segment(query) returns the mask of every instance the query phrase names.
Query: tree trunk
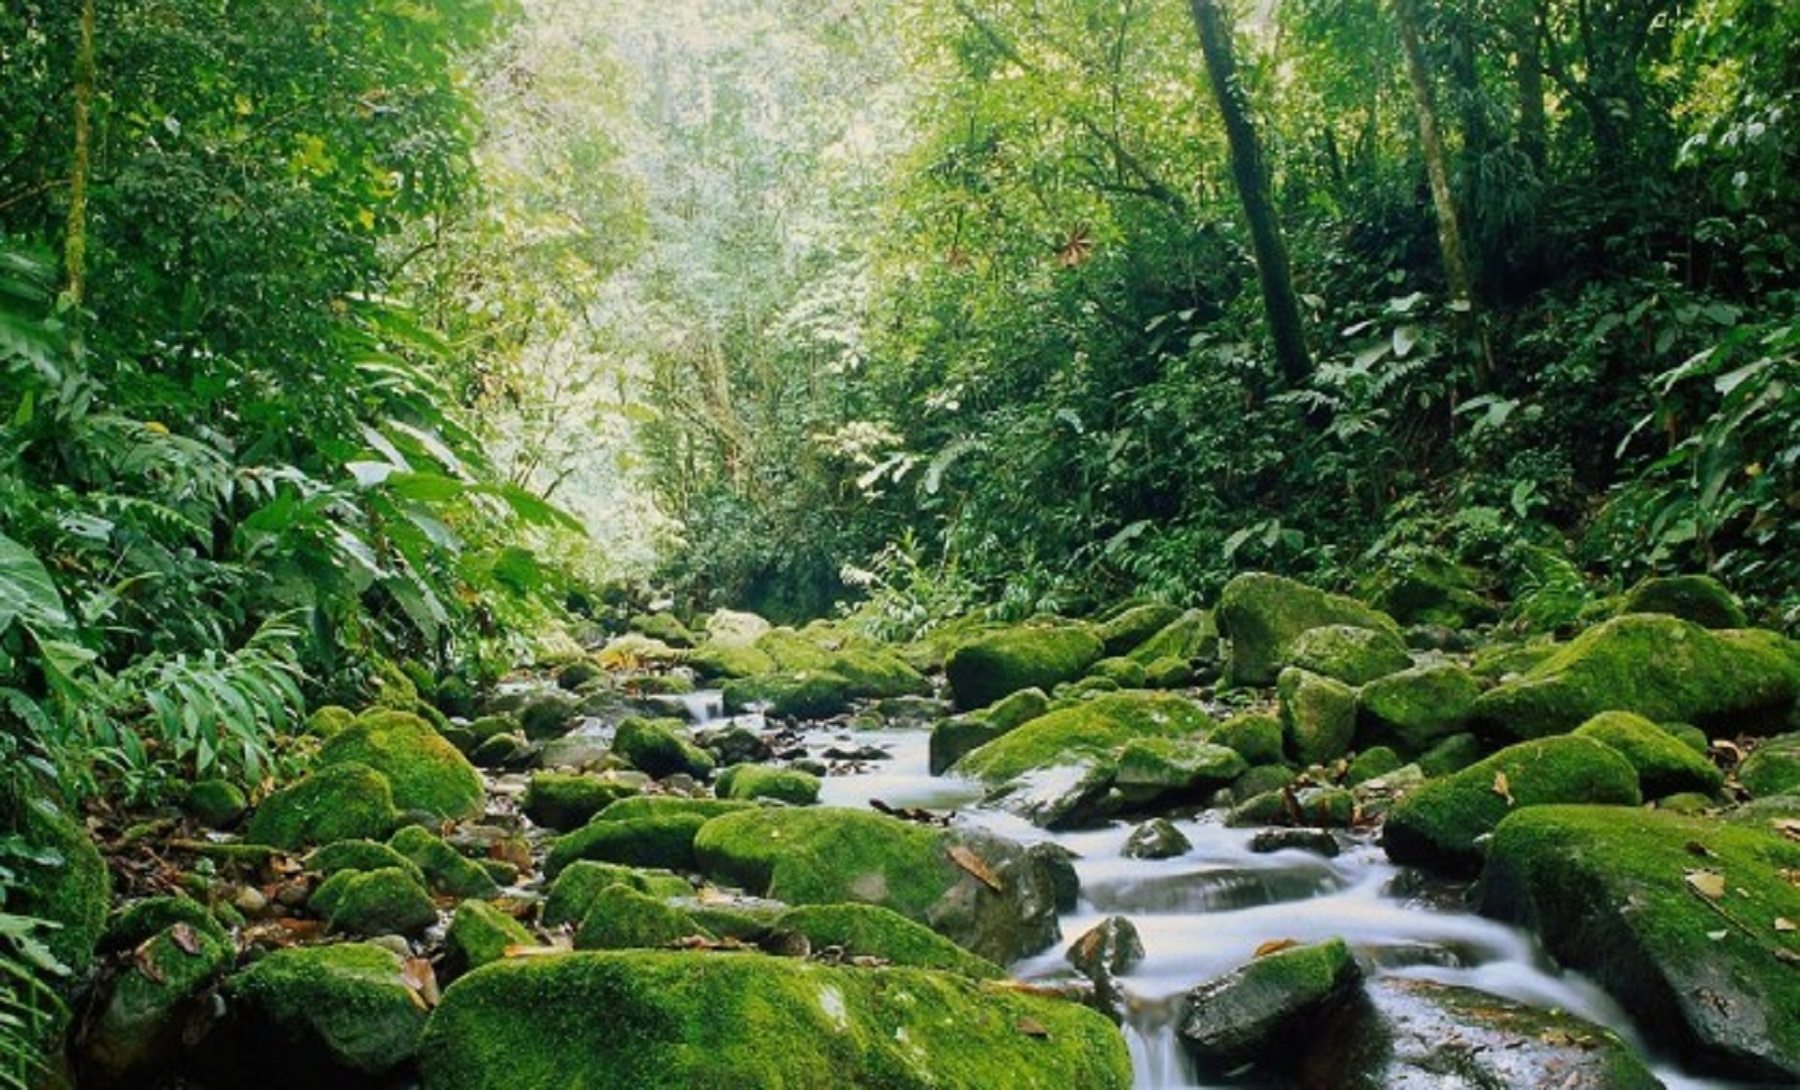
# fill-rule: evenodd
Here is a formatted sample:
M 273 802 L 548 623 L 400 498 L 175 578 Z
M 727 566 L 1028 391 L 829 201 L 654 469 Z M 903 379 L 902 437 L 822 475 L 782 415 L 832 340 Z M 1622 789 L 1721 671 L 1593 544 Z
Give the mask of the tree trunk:
M 1545 101 L 1543 60 L 1540 52 L 1540 27 L 1536 4 L 1527 3 L 1521 5 L 1515 19 L 1519 148 L 1533 167 L 1540 181 L 1546 176 L 1548 135 Z
M 1297 388 L 1307 381 L 1313 371 L 1287 253 L 1275 215 L 1262 149 L 1235 62 L 1230 21 L 1217 0 L 1192 0 L 1191 7 L 1201 44 L 1210 84 L 1226 129 L 1233 175 L 1250 231 L 1267 320 L 1286 387 Z
M 85 288 L 85 265 L 87 238 L 87 200 L 91 161 L 91 114 L 96 74 L 94 47 L 95 29 L 95 0 L 82 0 L 78 48 L 75 60 L 74 112 L 74 143 L 65 242 L 66 294 L 71 306 L 70 321 L 77 324 Z

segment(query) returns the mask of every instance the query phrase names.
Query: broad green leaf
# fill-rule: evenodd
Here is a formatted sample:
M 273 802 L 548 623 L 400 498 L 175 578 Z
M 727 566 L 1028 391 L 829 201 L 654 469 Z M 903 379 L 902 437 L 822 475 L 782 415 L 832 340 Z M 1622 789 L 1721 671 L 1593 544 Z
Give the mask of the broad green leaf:
M 47 569 L 32 550 L 0 533 L 0 632 L 4 632 L 16 618 L 22 620 L 26 625 L 53 633 L 70 629 L 70 621 L 61 597 Z

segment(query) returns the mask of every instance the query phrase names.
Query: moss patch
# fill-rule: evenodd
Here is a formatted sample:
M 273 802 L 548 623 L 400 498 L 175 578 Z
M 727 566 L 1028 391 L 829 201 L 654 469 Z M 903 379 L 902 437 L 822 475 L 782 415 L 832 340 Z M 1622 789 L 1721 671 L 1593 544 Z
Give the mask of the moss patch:
M 693 886 L 684 878 L 669 871 L 647 871 L 636 868 L 590 860 L 578 860 L 565 867 L 557 877 L 544 904 L 541 919 L 543 926 L 550 927 L 579 923 L 600 892 L 612 885 L 621 885 L 662 899 L 693 894 Z
M 433 891 L 456 898 L 485 898 L 499 895 L 499 886 L 479 863 L 462 855 L 441 838 L 418 826 L 409 826 L 396 832 L 389 842 L 389 846 L 413 863 Z
M 635 783 L 601 775 L 541 771 L 532 774 L 522 806 L 525 813 L 535 824 L 558 831 L 567 831 L 581 826 L 615 801 L 638 794 L 641 790 Z
M 226 989 L 242 1006 L 234 1015 L 266 1049 L 262 1062 L 297 1059 L 304 1064 L 315 1064 L 314 1056 L 322 1053 L 344 1069 L 371 1075 L 388 1073 L 411 1060 L 427 1018 L 426 1009 L 402 978 L 400 957 L 385 949 L 363 943 L 277 950 L 229 980 Z
M 690 937 L 715 938 L 687 913 L 659 899 L 622 884 L 611 884 L 596 894 L 583 917 L 575 938 L 575 948 L 587 950 L 668 947 Z
M 1574 732 L 1576 736 L 1593 738 L 1620 752 L 1637 770 L 1643 798 L 1653 800 L 1683 792 L 1718 793 L 1723 787 L 1723 775 L 1706 757 L 1689 747 L 1649 720 L 1629 712 L 1605 712 L 1590 719 Z
M 1346 625 L 1383 630 L 1397 636 L 1399 629 L 1391 618 L 1357 601 L 1324 592 L 1289 579 L 1265 573 L 1246 573 L 1233 578 L 1222 591 L 1216 616 L 1222 635 L 1232 643 L 1227 681 L 1234 686 L 1264 686 L 1274 683 L 1281 667 L 1287 664 L 1290 643 L 1306 630 L 1327 625 Z
M 1046 713 L 1050 706 L 1049 698 L 1042 689 L 1030 688 L 1010 694 L 990 706 L 944 720 L 933 727 L 929 743 L 929 770 L 934 775 L 940 774 L 969 752 Z
M 1355 733 L 1357 703 L 1355 690 L 1341 681 L 1294 667 L 1287 667 L 1279 675 L 1277 688 L 1286 749 L 1301 765 L 1324 764 L 1344 756 L 1350 749 Z
M 628 717 L 619 724 L 613 742 L 613 751 L 636 768 L 658 779 L 682 773 L 703 780 L 712 774 L 715 765 L 712 756 L 693 743 L 681 720 Z
M 1742 606 L 1724 585 L 1712 577 L 1703 574 L 1645 579 L 1626 593 L 1620 613 L 1656 613 L 1672 615 L 1714 629 L 1737 629 L 1747 627 L 1748 620 Z
M 388 778 L 364 763 L 345 760 L 317 768 L 313 773 L 265 798 L 251 817 L 244 837 L 250 842 L 293 851 L 309 843 L 326 844 L 345 839 L 374 839 L 387 837 L 399 820 Z
M 1219 632 L 1212 611 L 1190 608 L 1129 652 L 1130 657 L 1148 665 L 1163 659 L 1174 658 L 1186 663 L 1196 660 L 1216 660 L 1220 641 Z
M 1763 798 L 1800 792 L 1800 733 L 1792 733 L 1768 738 L 1738 767 L 1737 776 L 1744 788 L 1757 798 Z
M 386 777 L 391 787 L 393 805 L 404 811 L 418 811 L 457 821 L 481 815 L 485 805 L 485 791 L 480 775 L 467 759 L 421 718 L 404 712 L 384 711 L 361 716 L 354 725 L 327 741 L 319 753 L 320 767 L 354 762 L 369 766 Z
M 1204 734 L 1214 727 L 1213 721 L 1193 702 L 1171 693 L 1123 692 L 1098 696 L 1093 700 L 1037 717 L 1012 732 L 971 752 L 955 765 L 955 770 L 995 785 L 1033 771 L 1073 764 L 1082 759 L 1109 758 L 1112 751 L 1137 737 L 1181 738 Z
M 716 785 L 721 797 L 743 800 L 772 799 L 795 805 L 809 805 L 817 802 L 821 786 L 819 778 L 803 771 L 757 764 L 740 764 L 727 769 Z
M 415 863 L 387 844 L 365 839 L 339 841 L 320 847 L 309 854 L 304 861 L 306 868 L 327 877 L 346 870 L 370 871 L 390 867 L 398 867 L 406 871 L 423 886 L 426 878 Z
M 110 893 L 110 876 L 104 860 L 82 827 L 62 811 L 39 799 L 15 803 L 0 797 L 0 829 L 14 830 L 44 861 L 36 862 L 8 860 L 19 881 L 7 889 L 6 912 L 52 921 L 60 926 L 37 936 L 60 963 L 79 974 L 90 966 L 106 923 Z
M 1101 641 L 1083 625 L 1066 624 L 1024 625 L 981 634 L 955 648 L 946 661 L 945 670 L 957 709 L 966 710 L 986 706 L 1009 694 L 1028 688 L 1052 690 L 1059 684 L 1079 678 L 1105 653 Z
M 806 936 L 815 955 L 831 947 L 840 948 L 846 957 L 869 956 L 911 967 L 943 970 L 978 979 L 1004 979 L 1007 973 L 991 961 L 976 956 L 925 927 L 886 908 L 867 904 L 806 905 L 785 911 L 771 923 L 771 930 L 795 932 Z
M 1310 628 L 1300 633 L 1289 643 L 1286 658 L 1291 665 L 1356 686 L 1405 670 L 1412 666 L 1412 657 L 1396 633 L 1386 630 L 1338 624 Z
M 868 812 L 831 807 L 733 813 L 707 823 L 693 844 L 702 870 L 710 877 L 796 905 L 848 901 L 886 905 L 913 919 L 920 919 L 956 881 L 959 873 L 946 855 L 943 831 Z
M 409 873 L 401 868 L 392 867 L 369 871 L 340 871 L 324 881 L 314 891 L 308 906 L 323 915 L 333 929 L 345 933 L 372 937 L 389 934 L 416 936 L 438 921 L 435 905 L 422 885 Z
M 1404 670 L 1370 682 L 1358 692 L 1358 740 L 1370 745 L 1387 744 L 1408 755 L 1420 754 L 1441 739 L 1466 730 L 1481 688 L 1474 675 L 1459 665 L 1440 663 Z

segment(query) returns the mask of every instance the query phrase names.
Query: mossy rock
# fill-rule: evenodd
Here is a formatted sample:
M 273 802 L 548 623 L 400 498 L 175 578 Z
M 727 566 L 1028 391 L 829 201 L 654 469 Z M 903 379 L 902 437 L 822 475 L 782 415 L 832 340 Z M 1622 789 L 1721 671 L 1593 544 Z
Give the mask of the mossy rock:
M 391 934 L 417 936 L 437 921 L 437 912 L 431 897 L 411 873 L 397 866 L 370 871 L 339 871 L 315 888 L 308 906 L 323 916 L 334 931 L 369 937 Z
M 1057 884 L 1069 866 L 1001 838 L 972 831 L 937 829 L 861 810 L 813 807 L 746 810 L 716 818 L 702 828 L 693 845 L 702 871 L 712 880 L 795 905 L 851 902 L 882 905 L 928 927 L 977 954 L 1004 963 L 1041 948 L 1056 938 Z M 977 869 L 958 864 L 956 857 L 979 860 Z
M 1498 735 L 1524 739 L 1568 732 L 1602 711 L 1630 710 L 1654 721 L 1690 722 L 1715 737 L 1735 735 L 1762 726 L 1786 724 L 1800 692 L 1800 662 L 1791 643 L 1777 633 L 1757 630 L 1716 631 L 1667 615 L 1633 614 L 1616 618 L 1587 631 L 1516 680 L 1483 694 L 1475 703 L 1476 724 Z
M 1152 737 L 1133 739 L 1120 748 L 1112 787 L 1128 806 L 1137 807 L 1186 799 L 1204 799 L 1217 790 L 1228 786 L 1248 768 L 1246 760 L 1230 747 L 1199 740 Z
M 413 863 L 423 875 L 429 888 L 437 893 L 456 898 L 486 898 L 496 896 L 500 893 L 498 885 L 479 863 L 462 855 L 446 841 L 420 826 L 408 826 L 397 831 L 389 840 L 389 846 Z
M 76 974 L 83 974 L 91 966 L 108 918 L 110 875 L 104 859 L 81 825 L 47 800 L 17 799 L 0 790 L 0 830 L 17 835 L 35 858 L 7 858 L 6 863 L 14 872 L 14 880 L 4 889 L 6 913 L 45 920 L 58 925 L 35 936 L 59 962 Z
M 509 948 L 534 946 L 534 937 L 518 920 L 486 900 L 470 899 L 460 903 L 445 934 L 444 959 L 447 975 L 454 976 L 505 958 Z
M 1657 800 L 1676 793 L 1691 792 L 1715 795 L 1724 787 L 1723 774 L 1705 757 L 1679 741 L 1655 723 L 1629 712 L 1604 712 L 1589 720 L 1574 732 L 1575 736 L 1590 737 L 1619 751 L 1638 772 L 1640 787 L 1644 800 Z
M 787 628 L 772 629 L 757 640 L 756 647 L 772 657 L 780 673 L 829 674 L 846 680 L 851 698 L 867 699 L 930 694 L 930 683 L 895 651 L 842 627 L 817 622 L 800 631 Z
M 236 824 L 249 811 L 249 802 L 242 788 L 227 780 L 212 778 L 199 781 L 190 786 L 182 800 L 182 809 L 200 823 L 214 829 L 224 829 Z
M 1093 626 L 1093 632 L 1101 641 L 1105 655 L 1119 656 L 1128 654 L 1182 616 L 1184 612 L 1180 608 L 1160 602 L 1150 602 L 1127 608 Z
M 693 936 L 712 941 L 715 937 L 684 911 L 626 885 L 615 883 L 604 888 L 594 896 L 576 934 L 575 948 L 585 950 L 669 947 Z
M 1195 661 L 1216 661 L 1219 653 L 1220 636 L 1213 612 L 1200 609 L 1190 609 L 1181 614 L 1129 652 L 1129 657 L 1148 665 L 1163 659 L 1174 658 L 1188 664 Z
M 659 779 L 679 774 L 685 774 L 701 780 L 711 777 L 714 767 L 713 757 L 690 740 L 681 721 L 673 719 L 648 719 L 634 716 L 624 719 L 618 726 L 613 742 L 613 751 L 637 769 Z
M 1102 678 L 1112 682 L 1120 688 L 1144 688 L 1147 680 L 1147 671 L 1144 665 L 1132 659 L 1123 657 L 1101 659 L 1090 668 L 1090 677 Z
M 1412 658 L 1399 636 L 1391 631 L 1339 624 L 1331 624 L 1308 629 L 1300 633 L 1288 644 L 1287 659 L 1290 665 L 1338 680 L 1352 686 L 1359 686 L 1412 667 Z
M 1079 702 L 1098 694 L 1121 691 L 1123 687 L 1119 682 L 1109 677 L 1091 676 L 1056 686 L 1052 695 L 1059 704 L 1067 704 Z
M 929 772 L 940 775 L 968 753 L 1045 714 L 1050 708 L 1049 696 L 1041 689 L 1029 688 L 1008 695 L 988 707 L 943 720 L 932 728 L 928 749 Z
M 1668 614 L 1714 629 L 1741 629 L 1748 625 L 1748 618 L 1741 604 L 1721 582 L 1704 574 L 1670 577 L 1654 577 L 1642 581 L 1626 593 L 1619 612 Z
M 774 673 L 778 668 L 773 656 L 752 645 L 730 645 L 709 641 L 687 654 L 685 661 L 702 679 L 739 679 Z
M 1479 867 L 1483 856 L 1477 841 L 1493 831 L 1508 814 L 1525 808 L 1561 803 L 1590 803 L 1635 806 L 1642 802 L 1636 769 L 1618 752 L 1591 738 L 1560 736 L 1512 745 L 1457 773 L 1431 782 L 1399 801 L 1389 813 L 1383 831 L 1383 845 L 1394 862 L 1469 872 Z
M 1420 755 L 1417 762 L 1423 774 L 1430 778 L 1443 777 L 1462 770 L 1490 755 L 1491 748 L 1476 735 L 1469 731 L 1444 738 Z
M 108 915 L 99 949 L 111 952 L 133 949 L 177 924 L 181 924 L 224 943 L 229 942 L 229 934 L 206 904 L 185 895 L 166 895 L 146 898 L 121 907 Z
M 1800 731 L 1768 738 L 1746 757 L 1737 770 L 1737 780 L 1753 797 L 1763 798 L 1787 794 L 1800 794 Z
M 1207 734 L 1215 727 L 1213 721 L 1197 704 L 1178 695 L 1147 692 L 1111 693 L 1031 719 L 1014 730 L 964 756 L 953 768 L 990 784 L 1001 784 L 1033 772 L 1072 765 L 1081 759 L 1101 757 L 1111 763 L 1113 751 L 1134 739 L 1151 737 L 1184 738 Z
M 1297 772 L 1286 764 L 1270 762 L 1254 765 L 1236 780 L 1231 787 L 1231 796 L 1234 802 L 1240 804 L 1267 794 L 1278 794 L 1284 788 L 1294 783 L 1297 778 Z
M 1184 688 L 1194 682 L 1196 674 L 1188 660 L 1172 656 L 1161 656 L 1145 666 L 1144 688 L 1164 690 Z
M 1354 740 L 1357 711 L 1356 691 L 1342 681 L 1289 666 L 1281 672 L 1277 685 L 1279 709 L 1287 752 L 1303 766 L 1333 762 L 1348 753 Z
M 502 733 L 487 738 L 477 743 L 469 754 L 471 762 L 479 768 L 507 770 L 520 770 L 529 766 L 537 756 L 537 752 L 522 734 Z
M 1644 1033 L 1705 1073 L 1778 1082 L 1800 1083 L 1800 974 L 1800 933 L 1775 929 L 1774 920 L 1800 915 L 1800 900 L 1790 878 L 1800 867 L 1800 844 L 1772 833 L 1651 811 L 1601 806 L 1552 806 L 1520 811 L 1501 823 L 1493 839 L 1481 889 L 1483 913 L 1531 927 L 1557 962 L 1591 976 L 1628 1010 Z
M 364 715 L 351 727 L 325 742 L 317 761 L 322 768 L 352 762 L 369 766 L 386 777 L 391 787 L 393 804 L 403 811 L 417 811 L 456 821 L 481 815 L 486 801 L 484 783 L 474 766 L 422 718 L 403 712 L 387 711 Z
M 1498 644 L 1476 651 L 1470 666 L 1471 672 L 1481 679 L 1493 682 L 1509 681 L 1526 674 L 1557 654 L 1562 645 L 1548 639 L 1539 638 L 1523 644 Z
M 1363 975 L 1344 940 L 1334 938 L 1321 943 L 1293 947 L 1259 957 L 1236 970 L 1199 985 L 1186 995 L 1178 1031 L 1181 1042 L 1202 1074 L 1218 1075 L 1289 1048 L 1357 994 Z
M 806 937 L 814 954 L 835 946 L 847 957 L 874 957 L 900 966 L 946 971 L 977 979 L 1004 979 L 1007 974 L 1001 967 L 984 958 L 978 957 L 933 931 L 889 909 L 876 905 L 850 903 L 800 906 L 782 913 L 768 925 L 773 932 L 794 932 Z
M 722 690 L 726 711 L 736 714 L 760 707 L 768 716 L 796 719 L 826 719 L 849 712 L 854 702 L 856 688 L 849 679 L 834 672 L 822 670 L 771 673 L 727 682 Z
M 579 716 L 579 705 L 576 699 L 562 692 L 545 691 L 535 696 L 520 709 L 516 717 L 519 729 L 528 740 L 540 741 L 562 736 L 570 730 Z M 565 672 L 578 666 L 598 669 L 584 662 L 565 667 Z
M 704 815 L 675 813 L 659 816 L 618 820 L 595 819 L 583 827 L 556 839 L 545 861 L 544 870 L 547 877 L 554 877 L 575 861 L 585 859 L 636 867 L 681 870 L 695 870 L 694 839 L 700 829 L 709 819 Z
M 1363 597 L 1405 626 L 1427 625 L 1459 630 L 1498 619 L 1500 610 L 1482 594 L 1483 577 L 1477 572 L 1438 553 L 1423 549 L 1407 549 L 1385 557 L 1381 569 L 1358 586 Z
M 1350 762 L 1345 774 L 1345 783 L 1351 786 L 1357 786 L 1371 780 L 1386 776 L 1400 769 L 1405 763 L 1397 752 L 1390 747 L 1375 746 L 1358 753 Z
M 819 778 L 803 771 L 758 764 L 740 764 L 727 769 L 720 777 L 716 787 L 720 797 L 741 800 L 771 799 L 794 805 L 810 805 L 818 801 L 821 785 Z
M 199 1011 L 202 991 L 232 963 L 236 951 L 215 922 L 209 930 L 178 921 L 135 945 L 131 963 L 112 981 L 104 999 L 83 1029 L 83 1058 L 91 1074 L 114 1085 L 146 1080 L 177 1058 L 187 1017 Z
M 739 800 L 688 797 L 675 795 L 638 795 L 622 799 L 610 805 L 598 815 L 597 820 L 620 821 L 681 815 L 709 818 L 753 808 L 755 804 Z
M 694 892 L 692 884 L 686 879 L 670 871 L 653 871 L 590 860 L 577 860 L 560 871 L 543 906 L 541 921 L 544 927 L 556 927 L 565 924 L 579 924 L 600 892 L 612 885 L 623 885 L 636 891 L 662 899 L 691 896 Z
M 1050 691 L 1060 684 L 1078 679 L 1105 653 L 1102 643 L 1085 625 L 1066 624 L 1022 625 L 982 634 L 958 646 L 946 659 L 945 670 L 956 707 L 965 711 L 986 706 L 1012 693 L 1031 687 Z
M 1258 712 L 1244 712 L 1227 719 L 1212 737 L 1212 741 L 1228 746 L 1237 752 L 1251 765 L 1274 764 L 1285 761 L 1284 732 L 1279 716 Z
M 1364 685 L 1357 694 L 1358 739 L 1368 744 L 1390 745 L 1404 754 L 1415 755 L 1423 752 L 1441 739 L 1466 730 L 1481 690 L 1475 675 L 1463 667 L 1452 663 L 1433 663 L 1393 673 Z
M 425 875 L 414 862 L 389 845 L 369 839 L 349 839 L 335 842 L 319 847 L 307 855 L 304 861 L 306 869 L 327 877 L 346 870 L 370 871 L 390 867 L 397 867 L 406 871 L 422 885 L 426 882 Z
M 328 844 L 340 840 L 385 838 L 399 822 L 389 778 L 367 764 L 345 760 L 317 767 L 312 773 L 266 797 L 253 813 L 244 836 L 248 842 L 294 851 L 309 844 Z
M 381 1077 L 411 1062 L 427 1020 L 427 1008 L 406 981 L 400 956 L 382 947 L 360 943 L 279 949 L 229 979 L 225 988 L 232 1001 L 232 1021 L 257 1046 L 247 1051 L 261 1068 L 282 1072 L 284 1086 L 335 1085 L 348 1073 Z
M 498 963 L 471 974 L 447 990 L 420 1051 L 425 1090 L 531 1090 L 569 1085 L 570 1072 L 580 1072 L 585 1090 L 693 1090 L 747 1087 L 880 1087 L 903 1090 L 943 1087 L 1007 1087 L 1019 1090 L 1122 1090 L 1132 1082 L 1125 1042 L 1105 1017 L 1080 1005 L 980 984 L 957 975 L 909 968 L 848 969 L 771 957 L 650 952 L 600 952 Z
M 1281 668 L 1288 663 L 1292 641 L 1308 630 L 1328 625 L 1345 625 L 1382 630 L 1397 638 L 1400 630 L 1391 617 L 1352 599 L 1327 593 L 1286 578 L 1264 573 L 1246 573 L 1233 578 L 1222 590 L 1216 616 L 1221 633 L 1231 644 L 1227 681 L 1232 686 L 1264 686 L 1274 683 Z
M 634 615 L 628 622 L 628 629 L 676 648 L 692 648 L 697 641 L 692 631 L 675 616 L 667 612 Z
M 1347 789 L 1334 786 L 1307 786 L 1298 788 L 1284 787 L 1249 796 L 1226 813 L 1225 824 L 1231 827 L 1276 826 L 1328 829 L 1333 828 L 1349 828 L 1355 824 L 1358 806 L 1354 793 Z
M 304 725 L 304 732 L 321 739 L 329 739 L 348 727 L 355 721 L 356 713 L 350 709 L 339 705 L 325 705 L 314 710 L 307 718 Z
M 540 771 L 532 773 L 522 805 L 523 812 L 537 825 L 560 832 L 578 828 L 615 801 L 641 793 L 640 787 L 635 783 L 609 775 Z

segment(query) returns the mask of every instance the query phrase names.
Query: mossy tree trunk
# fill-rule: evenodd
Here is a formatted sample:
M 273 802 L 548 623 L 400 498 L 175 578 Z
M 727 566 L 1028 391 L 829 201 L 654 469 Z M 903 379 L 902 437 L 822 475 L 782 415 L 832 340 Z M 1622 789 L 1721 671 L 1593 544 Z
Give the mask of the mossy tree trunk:
M 87 194 L 91 168 L 91 118 L 96 76 L 94 45 L 96 16 L 94 0 L 82 0 L 79 16 L 79 36 L 75 61 L 74 110 L 74 142 L 65 243 L 66 292 L 71 308 L 71 321 L 79 321 L 79 310 L 85 290 L 87 231 Z

